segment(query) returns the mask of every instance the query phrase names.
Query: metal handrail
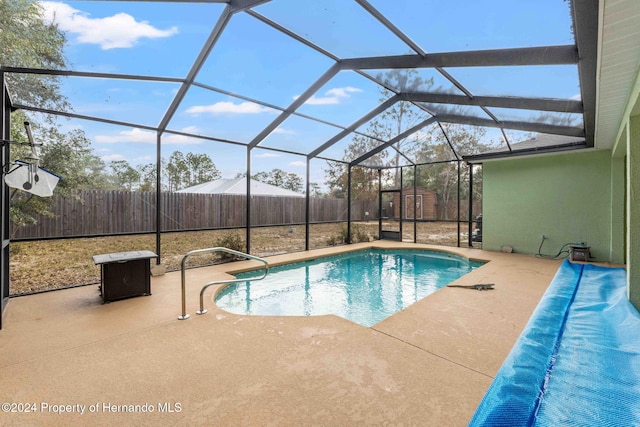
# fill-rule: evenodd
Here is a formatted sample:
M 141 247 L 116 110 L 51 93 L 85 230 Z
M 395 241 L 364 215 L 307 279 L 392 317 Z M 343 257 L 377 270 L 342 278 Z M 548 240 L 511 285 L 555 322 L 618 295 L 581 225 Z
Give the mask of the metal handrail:
M 265 272 L 262 277 L 251 279 L 252 280 L 261 280 L 265 278 L 269 271 L 269 265 L 267 261 L 259 257 L 253 256 L 245 253 L 222 247 L 216 247 L 204 249 L 194 250 L 189 252 L 183 257 L 181 265 L 182 307 L 182 315 L 177 317 L 180 320 L 186 320 L 191 316 L 186 313 L 186 261 L 191 255 L 205 253 L 224 252 L 245 258 L 258 261 L 265 264 Z M 203 298 L 205 290 L 210 286 L 218 284 L 244 282 L 248 279 L 234 279 L 232 280 L 224 280 L 209 282 L 203 287 L 200 293 L 200 310 L 195 313 L 200 315 L 208 312 L 204 308 L 204 302 Z

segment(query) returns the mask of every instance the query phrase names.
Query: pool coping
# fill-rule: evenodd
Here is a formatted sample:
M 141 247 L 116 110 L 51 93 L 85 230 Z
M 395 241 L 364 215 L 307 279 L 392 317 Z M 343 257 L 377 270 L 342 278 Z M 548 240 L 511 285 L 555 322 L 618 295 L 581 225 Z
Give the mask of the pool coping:
M 353 244 L 351 245 L 334 246 L 329 248 L 316 249 L 308 251 L 262 257 L 269 262 L 270 267 L 274 267 L 294 263 L 345 253 L 355 252 L 371 248 L 376 249 L 400 249 L 427 250 L 447 253 L 460 256 L 470 261 L 485 262 L 489 262 L 489 259 L 476 257 L 465 252 L 463 248 L 437 246 L 426 244 L 418 244 L 412 243 L 409 249 L 406 242 L 378 241 Z M 224 265 L 229 266 L 222 270 L 228 274 L 240 273 L 255 270 L 262 265 L 254 261 L 248 261 L 239 261 Z M 325 254 L 330 249 L 334 251 Z
M 102 305 L 95 287 L 89 286 L 12 299 L 5 313 L 5 327 L 0 333 L 0 399 L 93 403 L 108 399 L 114 403 L 177 401 L 183 405 L 181 413 L 68 414 L 52 418 L 50 414 L 10 414 L 13 424 L 130 423 L 141 425 L 188 425 L 205 424 L 336 425 L 353 424 L 466 425 L 493 378 L 560 264 L 526 255 L 381 241 L 270 257 L 270 262 L 279 264 L 368 247 L 439 250 L 489 262 L 458 280 L 459 284 L 494 282 L 496 290 L 485 292 L 456 288 L 444 288 L 373 326 L 365 327 L 333 315 L 308 317 L 254 316 L 234 315 L 224 311 L 208 300 L 208 315 L 195 316 L 201 282 L 232 277 L 226 271 L 238 271 L 253 266 L 244 262 L 188 270 L 187 309 L 192 315 L 189 320 L 177 320 L 180 304 L 180 271 L 152 277 L 152 295 Z
M 267 257 L 263 258 L 268 262 L 268 269 L 289 265 L 301 263 L 344 254 L 348 254 L 372 249 L 385 250 L 400 250 L 437 252 L 455 256 L 462 258 L 469 262 L 476 262 L 487 264 L 491 260 L 486 260 L 460 253 L 454 249 L 450 249 L 428 245 L 422 245 L 418 244 L 414 247 L 407 248 L 406 245 L 397 246 L 376 242 L 369 242 L 357 248 L 352 248 L 353 245 L 335 247 L 347 249 L 328 254 L 324 254 L 320 256 L 313 256 L 306 252 L 301 254 L 301 257 L 287 260 L 280 260 L 273 263 L 268 261 L 273 257 Z M 224 273 L 228 274 L 237 280 L 237 274 L 255 271 L 259 271 L 264 269 L 264 265 L 256 261 L 250 260 L 246 261 L 239 261 L 228 264 L 232 269 L 224 269 Z M 228 311 L 217 305 L 215 301 L 218 295 L 225 289 L 238 284 L 238 282 L 220 284 L 215 287 L 210 299 L 212 304 L 218 309 L 230 315 L 246 316 L 249 314 L 239 314 Z M 277 317 L 281 315 L 255 314 L 251 314 L 251 316 L 260 316 Z M 352 321 L 335 314 L 322 314 L 322 316 L 336 316 L 348 321 Z M 371 327 L 376 325 L 367 326 L 354 322 L 360 326 Z M 287 254 L 286 258 L 291 258 L 293 254 Z M 453 284 L 463 277 L 449 283 Z M 422 300 L 432 294 L 430 294 L 419 299 Z M 308 317 L 316 317 L 321 315 L 311 315 Z M 246 264 L 241 266 L 235 265 L 241 263 Z M 390 317 L 398 313 L 399 311 L 387 317 Z M 295 316 L 282 316 L 285 317 L 297 317 Z
M 490 339 L 472 339 L 474 351 L 464 351 L 455 346 L 444 352 L 438 348 L 448 348 L 449 334 L 434 335 L 417 326 L 421 324 L 430 324 L 435 328 L 440 328 L 445 320 L 434 321 L 431 312 L 443 317 L 451 315 L 447 310 L 440 310 L 441 306 L 458 306 L 462 310 L 467 301 L 477 304 L 493 301 L 478 307 L 486 312 L 473 313 L 481 317 L 464 326 L 465 333 L 458 339 L 468 338 L 469 329 L 486 334 L 477 325 L 490 324 L 486 315 L 493 316 L 497 314 L 492 311 L 494 302 L 505 303 L 504 299 L 492 298 L 502 292 L 484 292 L 444 287 L 370 327 L 358 324 L 334 314 L 310 316 L 245 315 L 232 313 L 217 306 L 213 300 L 217 294 L 226 284 L 214 286 L 206 298 L 205 308 L 214 316 L 228 316 L 235 319 L 250 317 L 274 319 L 334 318 L 338 321 L 347 322 L 358 328 L 370 329 L 393 336 L 400 334 L 402 340 L 406 342 L 418 341 L 418 346 L 449 361 L 472 369 L 492 379 L 506 357 L 554 275 L 563 260 L 550 260 L 533 256 L 514 253 L 491 252 L 473 248 L 452 247 L 383 240 L 264 257 L 272 267 L 371 248 L 382 249 L 400 249 L 429 250 L 457 255 L 472 261 L 484 262 L 484 265 L 449 284 L 456 285 L 496 282 L 495 290 L 508 291 L 513 304 L 509 311 L 514 316 L 522 303 L 526 306 L 518 314 L 513 327 L 504 331 L 499 323 L 491 326 Z M 538 264 L 552 266 L 545 271 L 543 283 L 537 285 L 533 293 L 522 296 L 517 288 L 501 289 L 504 284 L 489 278 L 506 265 L 510 265 L 514 259 L 525 259 L 531 278 L 521 275 L 516 282 L 528 284 L 538 278 L 532 267 Z M 214 266 L 214 270 L 235 279 L 233 274 L 254 270 L 263 264 L 249 260 Z M 411 328 L 419 328 L 417 332 L 405 329 L 408 319 L 412 319 Z M 537 304 L 525 303 L 532 295 Z M 458 300 L 461 291 L 466 296 L 464 300 Z M 452 318 L 446 321 L 451 323 L 459 321 Z M 505 347 L 504 342 L 510 343 Z

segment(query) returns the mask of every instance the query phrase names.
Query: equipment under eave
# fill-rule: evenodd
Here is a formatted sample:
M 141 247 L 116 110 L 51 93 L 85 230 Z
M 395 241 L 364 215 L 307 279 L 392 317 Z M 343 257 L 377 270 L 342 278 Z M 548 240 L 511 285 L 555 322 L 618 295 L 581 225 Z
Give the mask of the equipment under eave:
M 42 197 L 51 197 L 60 177 L 43 168 L 39 167 L 35 164 L 17 160 L 5 176 L 5 182 L 9 187 L 18 189 Z
M 51 197 L 60 177 L 53 173 L 43 168 L 38 167 L 39 159 L 36 150 L 36 146 L 32 136 L 29 122 L 24 122 L 25 127 L 29 141 L 29 144 L 16 143 L 23 145 L 30 145 L 32 152 L 32 157 L 27 158 L 28 161 L 18 160 L 11 164 L 10 169 L 6 172 L 4 180 L 9 187 L 17 189 L 42 197 Z

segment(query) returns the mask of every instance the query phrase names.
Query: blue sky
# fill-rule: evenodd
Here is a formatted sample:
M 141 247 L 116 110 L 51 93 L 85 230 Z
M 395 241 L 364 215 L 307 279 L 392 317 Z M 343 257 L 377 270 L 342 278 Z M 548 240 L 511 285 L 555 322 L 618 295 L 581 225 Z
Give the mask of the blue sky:
M 66 56 L 74 70 L 182 78 L 186 75 L 224 8 L 223 4 L 89 1 L 41 2 L 48 16 L 67 32 Z M 371 0 L 372 4 L 427 52 L 438 52 L 571 44 L 570 21 L 567 3 L 561 0 Z M 333 61 L 242 12 L 233 16 L 195 81 L 284 109 L 332 65 Z M 413 53 L 410 49 L 356 3 L 348 0 L 275 0 L 256 7 L 256 11 L 301 35 L 341 58 Z M 178 88 L 179 84 L 65 77 L 62 87 L 77 113 L 154 127 L 160 123 Z M 169 125 L 169 129 L 249 143 L 280 111 L 242 99 L 196 87 L 190 89 Z M 447 70 L 476 95 L 509 95 L 580 98 L 576 66 L 545 67 L 495 67 L 489 70 L 470 68 Z M 341 71 L 297 111 L 346 127 L 380 103 L 381 93 L 377 85 L 353 71 Z M 82 127 L 93 142 L 94 151 L 106 161 L 125 159 L 134 165 L 155 161 L 155 132 L 138 128 L 122 127 L 71 119 L 65 126 Z M 308 152 L 339 132 L 339 128 L 292 115 L 262 142 L 261 146 Z M 163 156 L 168 157 L 174 150 L 208 153 L 227 179 L 244 170 L 246 148 L 168 134 L 163 137 Z M 305 176 L 305 157 L 254 149 L 251 172 L 266 171 L 276 167 Z M 423 78 L 434 78 L 434 88 L 453 92 L 452 85 L 432 69 L 419 70 Z M 322 162 L 313 162 L 312 181 L 323 180 Z M 525 111 L 496 111 L 507 120 L 521 118 Z M 349 139 L 324 154 L 339 157 Z M 488 135 L 498 138 L 494 130 Z

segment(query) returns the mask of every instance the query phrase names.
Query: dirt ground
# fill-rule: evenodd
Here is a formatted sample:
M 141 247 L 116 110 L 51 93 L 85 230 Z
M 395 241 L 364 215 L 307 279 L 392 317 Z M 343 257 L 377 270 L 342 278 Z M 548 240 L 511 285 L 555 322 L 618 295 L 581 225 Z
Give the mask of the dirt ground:
M 150 250 L 156 252 L 155 234 L 144 235 L 34 241 L 30 242 L 12 242 L 10 246 L 10 294 L 15 295 L 99 282 L 100 268 L 93 263 L 92 255 L 137 250 Z M 161 234 L 162 255 L 161 262 L 170 271 L 179 270 L 183 256 L 191 250 L 222 246 L 244 251 L 245 229 L 170 233 Z M 261 256 L 303 251 L 305 243 L 305 226 L 292 226 L 251 228 L 251 254 Z M 457 222 L 426 222 L 418 223 L 417 242 L 457 247 Z M 346 224 L 342 223 L 310 225 L 310 248 L 315 249 L 342 243 L 342 239 L 346 233 Z M 352 231 L 352 241 L 378 239 L 378 221 L 353 224 Z M 218 255 L 196 255 L 189 259 L 189 266 L 208 265 L 225 261 Z M 413 241 L 413 224 L 404 223 L 403 228 L 403 240 Z M 461 224 L 461 246 L 467 246 L 467 224 Z M 231 247 L 235 241 L 243 247 Z M 392 225 L 385 224 L 384 229 Z

